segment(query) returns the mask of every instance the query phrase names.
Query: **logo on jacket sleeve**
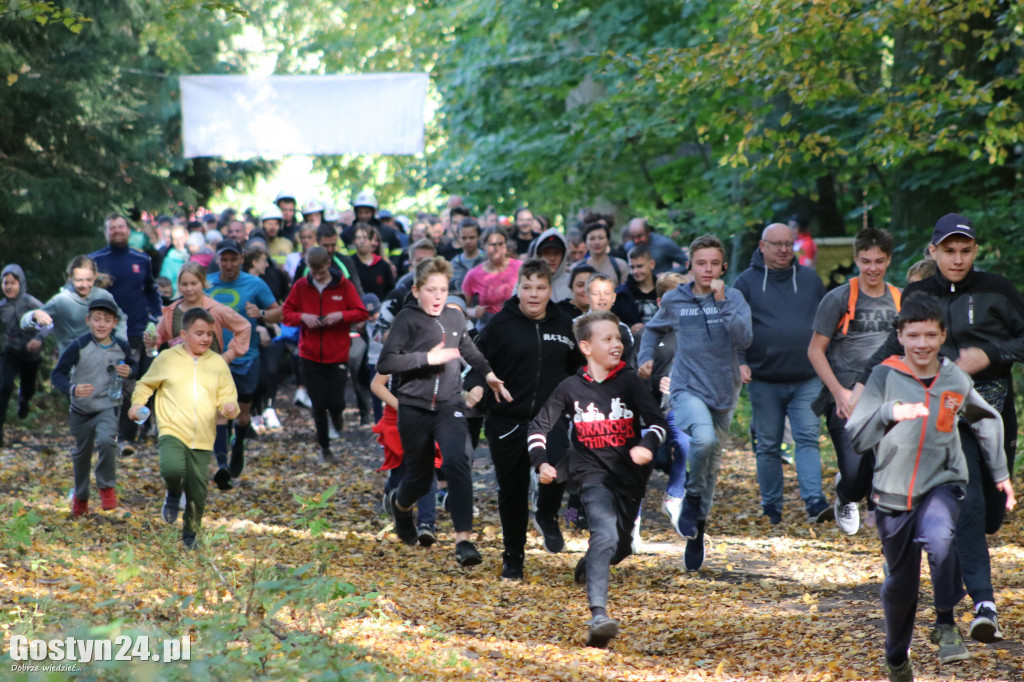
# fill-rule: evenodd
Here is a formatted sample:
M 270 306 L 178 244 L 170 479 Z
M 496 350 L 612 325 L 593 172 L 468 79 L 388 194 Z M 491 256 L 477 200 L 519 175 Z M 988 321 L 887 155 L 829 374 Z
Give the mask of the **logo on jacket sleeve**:
M 132 271 L 137 274 L 141 273 L 141 268 L 140 264 L 135 263 L 133 264 L 132 265 Z
M 936 429 L 942 432 L 948 433 L 953 431 L 956 423 L 956 418 L 964 400 L 964 396 L 959 393 L 951 391 L 945 391 L 941 394 L 939 413 L 936 419 Z

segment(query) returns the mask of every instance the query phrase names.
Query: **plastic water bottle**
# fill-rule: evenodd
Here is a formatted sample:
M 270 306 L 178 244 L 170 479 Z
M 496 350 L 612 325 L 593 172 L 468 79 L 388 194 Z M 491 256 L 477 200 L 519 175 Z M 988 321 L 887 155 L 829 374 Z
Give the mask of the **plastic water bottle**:
M 147 326 L 145 332 L 148 336 L 153 337 L 154 343 L 157 335 L 157 328 L 155 323 L 151 322 Z M 159 353 L 159 348 L 155 346 L 147 349 L 147 355 L 151 357 L 156 357 Z
M 137 415 L 134 421 L 136 424 L 140 425 L 144 424 L 150 415 L 152 411 L 146 406 L 141 406 L 137 411 Z
M 117 373 L 115 368 L 108 394 L 109 398 L 116 403 L 120 402 L 122 394 L 122 390 L 124 379 Z M 118 366 L 125 364 L 124 361 L 119 361 Z

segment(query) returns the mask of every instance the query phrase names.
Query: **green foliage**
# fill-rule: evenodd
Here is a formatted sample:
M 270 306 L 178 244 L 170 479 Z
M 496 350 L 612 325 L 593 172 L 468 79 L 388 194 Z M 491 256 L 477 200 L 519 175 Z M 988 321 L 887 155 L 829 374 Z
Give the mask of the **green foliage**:
M 105 214 L 112 210 L 170 211 L 200 204 L 218 187 L 239 182 L 268 166 L 257 163 L 230 164 L 210 159 L 184 161 L 180 154 L 180 116 L 177 76 L 182 73 L 226 73 L 242 71 L 245 62 L 236 55 L 220 56 L 242 24 L 220 9 L 206 9 L 230 3 L 179 2 L 172 7 L 155 0 L 122 0 L 90 4 L 81 25 L 26 20 L 24 11 L 0 13 L 0 70 L 5 106 L 0 109 L 0 124 L 5 132 L 0 141 L 0 237 L 5 245 L 5 262 L 21 262 L 37 295 L 60 284 L 62 268 L 72 255 L 90 251 L 102 244 L 100 225 Z M 60 9 L 80 17 L 75 9 Z
M 15 501 L 0 507 L 0 518 L 5 519 L 1 524 L 5 547 L 21 551 L 31 546 L 31 539 L 41 519 L 35 509 L 27 508 L 19 501 Z

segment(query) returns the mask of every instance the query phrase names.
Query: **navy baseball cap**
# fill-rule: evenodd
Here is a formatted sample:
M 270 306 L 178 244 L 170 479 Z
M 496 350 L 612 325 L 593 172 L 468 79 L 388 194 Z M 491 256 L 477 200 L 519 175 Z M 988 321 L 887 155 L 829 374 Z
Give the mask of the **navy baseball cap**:
M 967 218 L 959 214 L 951 213 L 943 216 L 936 222 L 932 237 L 931 244 L 936 245 L 940 243 L 945 239 L 953 235 L 961 235 L 976 241 L 976 233 L 973 228 L 971 221 Z
M 227 252 L 233 252 L 242 255 L 242 248 L 235 239 L 224 239 L 217 243 L 216 252 L 218 256 Z
M 119 308 L 113 300 L 105 298 L 99 298 L 89 302 L 88 311 L 100 310 L 108 312 L 117 317 L 119 317 Z

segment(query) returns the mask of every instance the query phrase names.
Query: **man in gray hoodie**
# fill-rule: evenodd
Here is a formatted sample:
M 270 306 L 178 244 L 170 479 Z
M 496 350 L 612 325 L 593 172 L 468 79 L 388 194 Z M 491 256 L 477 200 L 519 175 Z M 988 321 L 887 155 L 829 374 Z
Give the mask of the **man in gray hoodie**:
M 699 570 L 704 558 L 704 531 L 720 469 L 721 443 L 727 433 L 741 385 L 737 354 L 749 346 L 752 338 L 750 309 L 744 297 L 735 289 L 726 286 L 721 278 L 725 268 L 724 246 L 714 235 L 702 235 L 691 244 L 693 280 L 665 294 L 657 313 L 645 327 L 638 358 L 641 377 L 650 375 L 654 352 L 663 336 L 672 331 L 676 336 L 676 349 L 671 374 L 671 401 L 675 426 L 691 437 L 688 461 L 689 474 L 685 498 L 665 501 L 678 533 L 688 540 L 683 563 L 691 571 Z
M 756 434 L 757 475 L 764 513 L 772 524 L 781 523 L 783 496 L 782 444 L 785 420 L 789 418 L 795 445 L 795 460 L 800 491 L 810 522 L 825 522 L 835 517 L 832 508 L 823 495 L 818 439 L 820 423 L 811 406 L 821 390 L 821 382 L 807 356 L 817 307 L 825 292 L 821 279 L 814 270 L 795 262 L 792 233 L 787 225 L 775 223 L 765 228 L 749 268 L 738 276 L 735 285 L 749 303 L 752 318 L 753 342 L 740 357 L 740 371 L 744 382 L 749 384 L 749 395 L 752 407 L 752 425 Z

